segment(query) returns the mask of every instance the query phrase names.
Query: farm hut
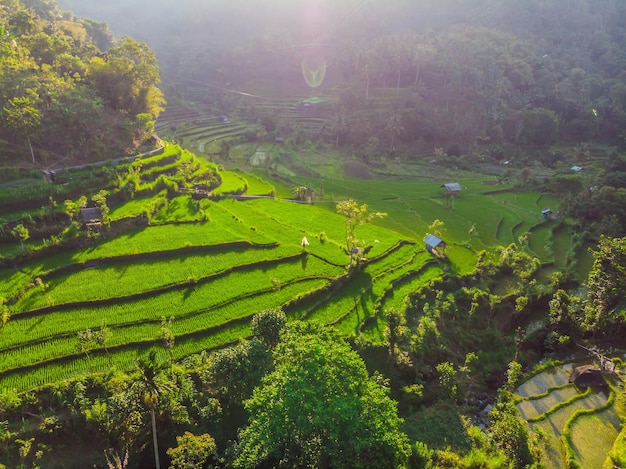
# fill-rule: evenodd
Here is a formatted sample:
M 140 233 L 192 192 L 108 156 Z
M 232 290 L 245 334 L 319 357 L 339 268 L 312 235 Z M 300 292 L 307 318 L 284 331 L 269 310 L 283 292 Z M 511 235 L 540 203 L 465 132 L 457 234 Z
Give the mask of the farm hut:
M 435 235 L 430 234 L 429 233 L 424 240 L 428 252 L 432 253 L 437 251 L 437 247 L 442 249 L 446 247 L 446 243 Z
M 574 383 L 578 386 L 582 387 L 591 386 L 601 386 L 606 384 L 601 370 L 593 365 L 584 365 L 574 368 L 570 376 L 569 382 Z
M 279 144 L 283 144 L 285 141 L 285 137 L 280 136 L 276 136 L 278 137 L 275 137 L 274 142 Z
M 548 208 L 544 208 L 541 212 L 544 219 L 544 220 L 548 220 L 551 216 L 552 212 L 552 210 Z
M 578 166 L 572 166 L 571 169 L 573 172 L 578 173 L 583 169 L 582 167 Z
M 446 195 L 451 196 L 458 196 L 461 190 L 461 185 L 458 183 L 447 183 L 442 186 L 443 187 L 444 187 L 446 191 Z
M 92 208 L 84 208 L 80 210 L 80 216 L 84 226 L 89 227 L 100 226 L 102 222 L 102 213 L 99 207 Z

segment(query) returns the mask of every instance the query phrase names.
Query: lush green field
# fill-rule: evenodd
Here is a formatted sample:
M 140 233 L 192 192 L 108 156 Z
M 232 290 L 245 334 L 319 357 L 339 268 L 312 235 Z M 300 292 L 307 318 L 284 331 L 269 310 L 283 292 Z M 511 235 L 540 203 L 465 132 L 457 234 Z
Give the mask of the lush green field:
M 517 406 L 522 417 L 527 421 L 530 428 L 540 428 L 545 432 L 546 442 L 544 464 L 549 468 L 558 469 L 566 467 L 566 453 L 571 454 L 580 467 L 591 468 L 601 468 L 619 432 L 620 420 L 614 400 L 606 394 L 609 390 L 592 392 L 591 389 L 583 390 L 567 382 L 573 366 L 564 365 L 551 368 L 531 378 L 520 386 L 515 393 L 519 399 Z
M 446 198 L 440 180 L 393 181 L 341 178 L 338 166 L 328 167 L 323 156 L 311 150 L 306 160 L 320 172 L 338 176 L 321 179 L 293 178 L 293 184 L 304 184 L 325 195 L 313 205 L 268 198 L 239 201 L 227 198 L 218 202 L 186 195 L 168 196 L 165 190 L 146 195 L 152 181 L 181 164 L 189 171 L 199 171 L 206 165 L 176 146 L 168 146 L 163 154 L 142 160 L 142 183 L 136 196 L 110 210 L 112 223 L 123 222 L 127 227 L 115 236 L 103 236 L 97 243 L 36 258 L 17 267 L 0 269 L 0 296 L 7 299 L 12 318 L 0 333 L 0 388 L 30 389 L 75 374 L 108 369 L 112 365 L 129 368 L 138 354 L 161 343 L 161 317 L 173 317 L 176 340 L 174 355 L 179 358 L 205 349 L 218 348 L 249 334 L 248 321 L 256 312 L 269 307 L 283 307 L 291 319 L 314 319 L 376 343 L 384 342 L 384 310 L 405 308 L 408 295 L 449 271 L 462 274 L 473 270 L 478 250 L 516 242 L 520 234 L 530 230 L 530 246 L 544 261 L 563 266 L 571 248 L 566 224 L 542 220 L 541 208 L 558 209 L 558 200 L 538 193 L 518 193 L 484 178 L 461 179 L 462 191 L 455 199 Z M 368 204 L 371 210 L 386 212 L 387 216 L 356 228 L 356 236 L 371 248 L 363 269 L 349 276 L 345 218 L 334 210 L 337 202 L 349 198 Z M 285 181 L 268 182 L 258 173 L 219 170 L 221 185 L 213 194 L 243 193 L 247 195 L 287 194 Z M 444 221 L 447 259 L 444 264 L 426 252 L 421 241 L 435 218 Z M 106 344 L 88 343 L 89 359 L 78 351 L 78 333 L 87 329 L 96 331 L 105 325 L 111 333 Z M 301 243 L 305 236 L 309 242 L 305 252 Z M 273 143 L 261 150 L 273 152 Z
M 558 209 L 558 198 L 536 192 L 523 193 L 515 192 L 506 184 L 494 185 L 492 179 L 474 178 L 461 181 L 462 190 L 457 198 L 446 198 L 442 184 L 450 180 L 432 181 L 404 181 L 343 179 L 323 179 L 325 197 L 338 200 L 350 197 L 369 203 L 371 210 L 387 212 L 389 216 L 381 222 L 387 227 L 412 238 L 421 240 L 428 231 L 428 226 L 437 218 L 445 223 L 447 241 L 471 246 L 474 250 L 487 249 L 494 246 L 517 242 L 520 234 L 531 231 L 530 241 L 536 249 L 536 254 L 545 262 L 553 259 L 544 247 L 548 243 L 552 228 L 558 225 L 555 221 L 544 222 L 541 211 L 545 207 L 551 208 L 555 213 Z M 317 188 L 319 182 L 314 179 L 298 178 L 302 182 Z
M 358 236 L 373 246 L 365 269 L 357 276 L 347 277 L 348 257 L 344 250 L 345 236 L 345 218 L 322 206 L 263 199 L 244 201 L 195 201 L 183 196 L 169 200 L 153 217 L 150 226 L 135 228 L 86 248 L 57 254 L 24 264 L 20 269 L 2 269 L 3 293 L 9 300 L 12 316 L 0 335 L 0 388 L 25 390 L 81 373 L 106 370 L 112 365 L 124 368 L 132 367 L 136 356 L 150 346 L 161 346 L 161 317 L 172 317 L 176 337 L 175 356 L 180 358 L 188 354 L 225 345 L 249 333 L 247 324 L 252 315 L 265 308 L 282 306 L 291 318 L 314 318 L 324 323 L 336 323 L 347 333 L 363 335 L 377 341 L 382 340 L 382 327 L 379 323 L 383 296 L 387 295 L 393 282 L 408 276 L 433 260 L 418 243 L 382 226 L 364 225 L 357 230 Z M 98 331 L 103 325 L 111 332 L 106 344 L 88 343 L 89 356 L 79 353 L 77 334 L 87 329 Z M 113 210 L 123 218 L 140 212 L 149 199 L 132 199 Z M 305 235 L 311 241 L 306 253 L 302 250 L 301 240 Z M 374 318 L 379 327 L 363 327 L 367 318 Z M 440 268 L 421 274 L 431 278 L 443 272 Z M 360 298 L 360 308 L 353 308 L 356 295 Z

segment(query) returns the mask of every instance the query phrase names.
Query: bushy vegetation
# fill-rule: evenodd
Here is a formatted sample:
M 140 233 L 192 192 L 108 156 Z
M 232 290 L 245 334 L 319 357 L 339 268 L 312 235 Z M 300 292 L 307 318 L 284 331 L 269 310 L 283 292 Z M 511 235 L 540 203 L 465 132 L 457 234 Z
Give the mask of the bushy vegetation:
M 149 47 L 128 37 L 115 42 L 106 24 L 78 18 L 70 13 L 59 10 L 55 2 L 30 2 L 6 1 L 0 10 L 0 56 L 4 65 L 0 74 L 1 94 L 0 143 L 5 164 L 24 167 L 29 164 L 48 167 L 58 164 L 69 156 L 75 161 L 101 160 L 123 156 L 152 137 L 155 121 L 162 109 L 164 102 L 162 93 L 156 86 L 160 80 L 155 54 Z

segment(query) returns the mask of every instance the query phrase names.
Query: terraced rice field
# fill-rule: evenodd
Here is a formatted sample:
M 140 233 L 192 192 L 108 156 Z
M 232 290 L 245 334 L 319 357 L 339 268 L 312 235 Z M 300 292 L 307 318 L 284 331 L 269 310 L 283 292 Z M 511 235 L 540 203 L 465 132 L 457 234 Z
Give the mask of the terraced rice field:
M 518 242 L 519 235 L 530 231 L 530 248 L 544 262 L 555 262 L 554 255 L 564 256 L 571 247 L 566 239 L 568 229 L 555 220 L 545 221 L 540 211 L 548 205 L 555 213 L 558 208 L 558 199 L 552 196 L 538 193 L 523 193 L 515 192 L 505 185 L 483 185 L 484 179 L 479 178 L 463 180 L 461 194 L 451 202 L 447 201 L 441 186 L 444 181 L 402 181 L 366 180 L 343 178 L 325 178 L 324 183 L 324 193 L 335 200 L 350 197 L 367 202 L 371 209 L 386 212 L 389 216 L 384 220 L 385 226 L 414 239 L 422 239 L 433 220 L 438 219 L 445 222 L 445 239 L 459 246 L 469 246 L 475 251 Z M 320 184 L 316 179 L 298 178 L 303 184 L 315 187 Z M 558 228 L 557 234 L 553 235 L 552 230 Z
M 161 347 L 161 318 L 172 317 L 175 337 L 174 358 L 230 344 L 249 333 L 249 321 L 256 312 L 266 308 L 283 307 L 290 318 L 314 319 L 327 324 L 335 324 L 347 334 L 363 334 L 375 341 L 382 340 L 382 328 L 364 328 L 365 323 L 378 325 L 384 302 L 394 282 L 417 285 L 443 272 L 419 245 L 384 227 L 373 225 L 360 227 L 357 235 L 373 246 L 366 268 L 355 276 L 347 276 L 348 257 L 343 250 L 345 239 L 344 217 L 322 207 L 265 199 L 246 201 L 195 201 L 186 195 L 168 200 L 152 218 L 152 225 L 132 229 L 92 246 L 43 258 L 13 269 L 2 269 L 2 294 L 8 297 L 12 316 L 0 335 L 0 389 L 26 390 L 84 373 L 102 371 L 114 366 L 125 369 L 132 367 L 137 356 L 151 347 Z M 90 343 L 87 354 L 79 352 L 77 334 L 86 330 L 98 331 L 104 326 L 112 333 L 105 344 Z M 140 197 L 112 210 L 114 219 L 136 216 L 152 201 Z M 311 241 L 305 253 L 301 241 L 304 235 Z M 238 181 L 245 176 L 232 172 Z
M 566 468 L 567 452 L 582 468 L 602 468 L 605 460 L 618 434 L 621 423 L 612 397 L 607 395 L 608 390 L 602 391 L 583 390 L 568 382 L 573 365 L 562 365 L 543 372 L 522 384 L 515 393 L 519 400 L 517 406 L 523 419 L 527 421 L 531 429 L 541 428 L 546 436 L 546 457 L 543 462 L 549 468 L 559 469 Z
M 187 171 L 200 171 L 207 163 L 173 145 L 164 154 L 142 160 L 141 183 L 134 198 L 111 209 L 111 221 L 127 227 L 118 234 L 100 239 L 96 244 L 45 256 L 13 268 L 0 268 L 0 296 L 6 298 L 13 317 L 0 333 L 0 389 L 26 390 L 79 374 L 133 366 L 137 355 L 161 344 L 161 318 L 172 317 L 175 337 L 175 358 L 229 344 L 249 334 L 249 318 L 262 309 L 281 306 L 291 319 L 308 319 L 334 325 L 347 335 L 361 335 L 374 342 L 383 342 L 383 312 L 391 308 L 404 310 L 407 296 L 444 273 L 444 266 L 425 251 L 421 243 L 428 226 L 435 218 L 445 221 L 450 271 L 462 274 L 473 269 L 477 250 L 516 241 L 516 231 L 541 225 L 540 208 L 553 201 L 536 193 L 486 192 L 481 178 L 463 181 L 464 193 L 450 205 L 443 196 L 440 182 L 397 182 L 324 178 L 325 201 L 313 205 L 263 198 L 248 201 L 196 199 L 188 192 L 174 197 L 164 191 L 149 196 L 147 189 L 162 175 L 177 174 L 182 161 Z M 370 205 L 371 210 L 388 212 L 386 219 L 357 227 L 357 237 L 372 247 L 363 270 L 348 276 L 344 217 L 335 213 L 336 201 L 350 197 Z M 275 190 L 273 185 L 254 175 L 236 171 L 220 171 L 222 184 L 214 193 L 242 192 L 248 195 L 265 195 Z M 85 354 L 79 352 L 77 334 L 88 329 L 98 331 L 105 326 L 112 334 L 105 344 L 89 343 Z M 552 239 L 553 251 L 561 253 L 569 249 L 562 238 L 568 233 L 549 229 L 536 242 L 545 245 Z M 311 188 L 319 186 L 321 181 L 300 179 Z M 306 236 L 310 243 L 304 251 L 300 241 Z M 208 123 L 204 116 L 196 116 L 197 122 Z M 315 164 L 324 165 L 319 154 Z

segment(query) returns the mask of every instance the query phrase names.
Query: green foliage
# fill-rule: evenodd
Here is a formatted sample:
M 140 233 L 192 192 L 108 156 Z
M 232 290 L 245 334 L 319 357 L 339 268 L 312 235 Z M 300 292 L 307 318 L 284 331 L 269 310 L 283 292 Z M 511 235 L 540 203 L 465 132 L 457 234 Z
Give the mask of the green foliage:
M 437 365 L 436 369 L 439 375 L 439 382 L 444 391 L 448 396 L 450 398 L 454 400 L 456 397 L 457 392 L 456 375 L 456 371 L 453 364 L 449 362 L 445 362 Z
M 529 437 L 527 428 L 520 418 L 519 413 L 509 393 L 505 392 L 500 394 L 498 401 L 490 414 L 491 423 L 490 434 L 497 446 L 503 450 L 507 457 L 512 463 L 514 467 L 521 468 L 533 462 L 533 458 L 529 446 Z
M 615 441 L 613 448 L 609 454 L 608 453 L 608 458 L 614 467 L 622 467 L 626 466 L 626 430 L 623 430 Z
M 369 377 L 363 361 L 333 332 L 310 323 L 296 323 L 287 327 L 274 353 L 277 368 L 264 378 L 261 386 L 256 389 L 246 406 L 250 413 L 249 425 L 240 432 L 234 465 L 238 467 L 252 467 L 261 463 L 266 464 L 306 465 L 344 467 L 397 467 L 407 462 L 410 450 L 406 435 L 400 432 L 401 421 L 397 415 L 396 404 L 387 396 L 388 390 Z
M 417 440 L 411 447 L 411 455 L 409 459 L 409 468 L 416 469 L 428 469 L 432 468 L 433 462 L 433 458 L 435 453 L 433 450 L 429 449 L 427 445 Z
M 351 199 L 337 203 L 336 211 L 340 214 L 346 217 L 345 226 L 346 224 L 346 250 L 350 257 L 350 266 L 359 265 L 365 249 L 364 242 L 357 237 L 355 231 L 356 227 L 368 223 L 377 218 L 382 218 L 386 216 L 386 213 L 378 212 L 369 212 L 367 204 L 358 205 L 356 201 Z
M 177 446 L 166 451 L 171 460 L 171 469 L 199 469 L 204 467 L 208 467 L 208 463 L 217 456 L 217 447 L 214 440 L 209 434 L 195 435 L 187 431 L 182 435 L 176 437 Z
M 256 339 L 241 342 L 234 346 L 214 352 L 211 356 L 204 378 L 205 382 L 214 389 L 218 397 L 231 404 L 239 403 L 250 396 L 254 388 L 261 382 L 261 378 L 271 369 L 272 365 L 271 355 L 264 344 Z
M 610 336 L 621 330 L 626 322 L 624 298 L 626 297 L 626 238 L 607 238 L 602 236 L 596 250 L 593 251 L 594 263 L 586 283 L 589 291 L 589 298 L 585 306 L 586 327 L 596 334 L 600 333 Z
M 253 316 L 250 327 L 252 334 L 264 342 L 268 348 L 272 349 L 275 347 L 279 340 L 280 333 L 287 321 L 285 313 L 279 309 L 269 309 L 261 311 Z
M 30 236 L 29 230 L 23 225 L 22 224 L 18 224 L 12 229 L 11 234 L 19 241 L 21 246 L 23 250 L 24 248 L 24 242 L 28 240 Z
M 391 309 L 384 312 L 384 317 L 386 325 L 385 336 L 389 344 L 389 351 L 391 355 L 394 355 L 396 351 L 396 347 L 401 338 L 407 334 L 408 330 L 406 327 L 406 319 L 403 312 L 397 310 Z

